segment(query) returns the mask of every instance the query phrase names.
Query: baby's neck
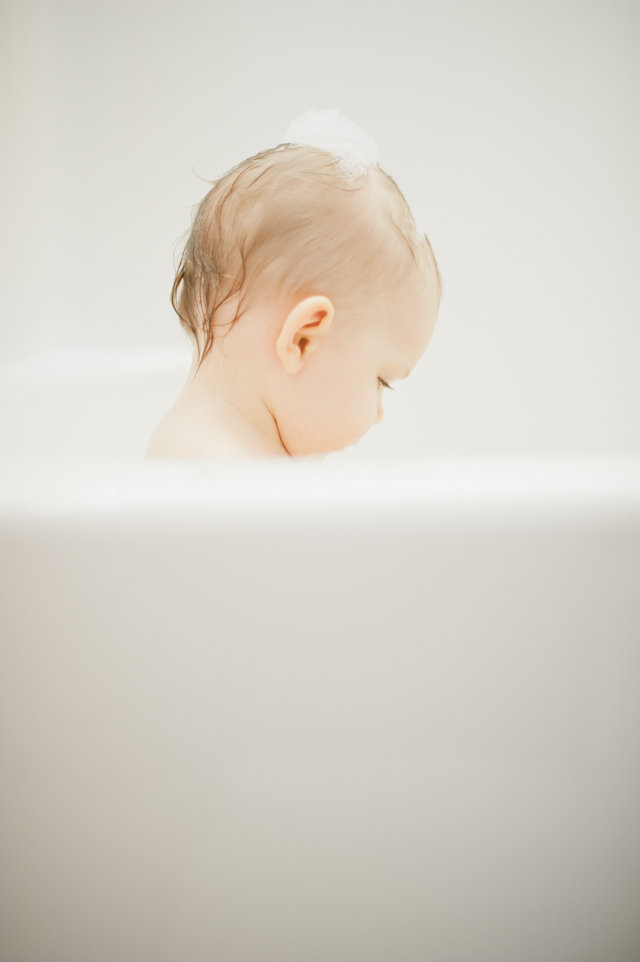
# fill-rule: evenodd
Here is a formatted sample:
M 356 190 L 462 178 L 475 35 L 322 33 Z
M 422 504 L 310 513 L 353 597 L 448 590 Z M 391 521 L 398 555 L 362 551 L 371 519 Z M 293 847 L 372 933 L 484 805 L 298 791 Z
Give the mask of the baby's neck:
M 197 372 L 195 362 L 182 392 L 165 419 L 165 427 L 172 447 L 183 445 L 192 457 L 287 457 L 288 453 L 281 439 L 275 419 L 262 398 L 245 390 L 241 380 L 213 358 L 207 360 Z
M 203 390 L 201 385 L 190 382 L 176 403 L 180 406 L 182 417 L 190 422 L 200 435 L 205 443 L 239 453 L 246 452 L 248 456 L 289 456 L 279 436 L 275 422 L 265 407 L 265 413 L 269 418 L 257 417 L 254 406 L 240 403 L 224 394 Z

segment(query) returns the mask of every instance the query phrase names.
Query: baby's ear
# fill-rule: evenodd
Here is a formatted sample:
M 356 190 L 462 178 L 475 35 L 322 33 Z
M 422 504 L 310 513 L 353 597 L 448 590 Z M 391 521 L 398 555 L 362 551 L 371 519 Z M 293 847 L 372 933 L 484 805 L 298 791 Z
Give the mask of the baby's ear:
M 298 303 L 286 317 L 276 343 L 276 351 L 286 373 L 295 374 L 301 369 L 307 356 L 314 351 L 332 324 L 335 312 L 331 299 L 321 295 L 315 295 L 306 298 Z

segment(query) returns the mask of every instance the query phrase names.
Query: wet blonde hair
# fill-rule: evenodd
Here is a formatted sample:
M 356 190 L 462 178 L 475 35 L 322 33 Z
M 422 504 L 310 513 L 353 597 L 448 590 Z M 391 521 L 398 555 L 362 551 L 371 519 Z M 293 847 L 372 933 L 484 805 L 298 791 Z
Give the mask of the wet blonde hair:
M 419 233 L 411 210 L 394 180 L 376 164 L 354 179 L 338 166 L 333 155 L 319 148 L 280 143 L 239 163 L 218 179 L 196 208 L 171 291 L 171 304 L 198 347 L 198 329 L 205 337 L 198 368 L 213 346 L 215 320 L 222 303 L 239 294 L 239 304 L 232 325 L 260 299 L 267 301 L 285 295 L 296 299 L 321 292 L 330 298 L 338 309 L 348 310 L 361 300 L 363 287 L 371 297 L 395 286 L 413 272 L 433 268 L 440 288 L 438 268 L 426 235 Z

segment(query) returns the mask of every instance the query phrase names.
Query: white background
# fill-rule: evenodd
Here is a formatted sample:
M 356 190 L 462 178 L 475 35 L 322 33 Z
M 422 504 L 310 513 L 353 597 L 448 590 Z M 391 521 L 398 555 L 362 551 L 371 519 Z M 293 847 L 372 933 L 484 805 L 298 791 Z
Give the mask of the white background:
M 2 315 L 0 349 L 4 358 L 23 358 L 55 351 L 164 352 L 190 363 L 190 346 L 168 301 L 175 263 L 192 211 L 214 178 L 245 157 L 280 141 L 290 118 L 311 107 L 338 107 L 369 132 L 379 144 L 382 166 L 394 177 L 416 210 L 437 255 L 445 291 L 433 341 L 411 378 L 386 397 L 387 418 L 358 447 L 368 453 L 612 453 L 640 451 L 638 365 L 640 357 L 639 186 L 640 7 L 634 0 L 487 2 L 324 3 L 313 7 L 292 2 L 87 2 L 5 0 L 1 8 L 0 53 L 2 112 Z

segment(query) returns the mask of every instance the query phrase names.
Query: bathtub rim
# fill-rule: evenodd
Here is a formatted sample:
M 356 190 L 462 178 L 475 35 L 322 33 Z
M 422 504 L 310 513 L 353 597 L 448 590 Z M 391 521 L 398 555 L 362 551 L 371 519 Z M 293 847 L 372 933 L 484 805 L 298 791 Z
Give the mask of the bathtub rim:
M 151 458 L 96 459 L 0 456 L 0 518 L 4 523 L 21 519 L 107 518 L 122 514 L 130 516 L 187 518 L 262 517 L 266 512 L 297 515 L 310 512 L 362 516 L 382 509 L 401 516 L 414 511 L 436 515 L 487 512 L 512 515 L 550 511 L 584 516 L 596 511 L 633 516 L 640 513 L 640 454 L 611 457 L 540 456 L 416 457 L 383 462 L 376 459 L 343 462 L 338 458 L 221 462 Z

